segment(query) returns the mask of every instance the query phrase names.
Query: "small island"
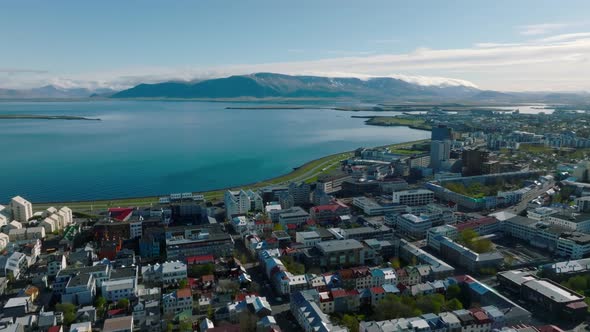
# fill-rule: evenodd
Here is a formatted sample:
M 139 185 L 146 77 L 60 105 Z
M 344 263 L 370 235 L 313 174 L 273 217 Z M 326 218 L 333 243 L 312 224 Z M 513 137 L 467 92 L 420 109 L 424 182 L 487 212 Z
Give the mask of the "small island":
M 423 130 L 428 131 L 432 130 L 432 126 L 422 119 L 414 117 L 388 116 L 352 116 L 358 118 L 366 118 L 365 124 L 369 125 L 380 126 L 406 126 L 413 129 Z
M 99 118 L 90 118 L 77 116 L 61 115 L 39 115 L 17 114 L 0 114 L 0 120 L 28 119 L 33 120 L 31 119 L 52 120 L 77 120 L 98 121 L 102 120 Z

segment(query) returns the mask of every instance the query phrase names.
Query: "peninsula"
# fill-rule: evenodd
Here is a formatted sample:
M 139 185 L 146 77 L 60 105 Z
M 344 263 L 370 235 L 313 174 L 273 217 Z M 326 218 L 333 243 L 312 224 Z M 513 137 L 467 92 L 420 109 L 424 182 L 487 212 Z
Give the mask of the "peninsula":
M 34 120 L 32 119 L 51 120 L 77 120 L 98 121 L 102 120 L 98 118 L 90 118 L 77 116 L 61 115 L 39 115 L 17 114 L 0 114 L 0 120 L 6 120 L 25 119 Z

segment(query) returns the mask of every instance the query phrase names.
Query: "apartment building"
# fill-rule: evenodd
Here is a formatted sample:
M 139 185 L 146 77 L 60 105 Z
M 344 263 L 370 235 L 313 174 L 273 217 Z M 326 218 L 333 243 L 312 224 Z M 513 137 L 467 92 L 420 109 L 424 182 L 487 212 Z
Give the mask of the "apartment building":
M 33 218 L 32 204 L 21 196 L 17 196 L 12 198 L 9 204 L 10 210 L 11 211 L 12 219 L 16 220 L 22 223 L 27 223 L 32 216 Z
M 399 191 L 393 192 L 392 197 L 392 203 L 410 206 L 417 206 L 431 204 L 434 200 L 434 192 L 426 189 L 415 189 L 413 190 L 409 190 Z

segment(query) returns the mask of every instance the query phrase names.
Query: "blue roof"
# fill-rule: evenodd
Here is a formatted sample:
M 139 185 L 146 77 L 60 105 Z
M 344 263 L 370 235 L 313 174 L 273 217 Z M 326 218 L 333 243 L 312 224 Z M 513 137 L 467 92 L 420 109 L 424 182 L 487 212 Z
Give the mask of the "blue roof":
M 471 283 L 469 283 L 469 287 L 478 294 L 481 295 L 482 295 L 488 292 L 489 290 L 484 286 L 481 283 L 475 282 Z
M 386 293 L 400 293 L 399 289 L 395 286 L 390 284 L 384 284 L 382 286 Z
M 372 276 L 384 276 L 384 272 L 380 269 L 376 269 L 371 271 Z

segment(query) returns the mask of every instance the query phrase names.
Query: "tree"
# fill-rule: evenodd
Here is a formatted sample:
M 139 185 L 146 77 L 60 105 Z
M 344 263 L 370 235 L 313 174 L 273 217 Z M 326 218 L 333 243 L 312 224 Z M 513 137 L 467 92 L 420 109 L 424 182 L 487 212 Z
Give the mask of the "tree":
M 129 306 L 129 300 L 127 298 L 123 298 L 119 300 L 118 300 L 117 304 L 117 308 L 123 309 L 127 309 Z
M 278 223 L 276 223 L 275 225 L 274 223 L 273 230 L 276 231 L 283 231 L 284 229 L 282 225 Z
M 186 279 L 182 279 L 179 283 L 179 288 L 182 289 L 187 288 L 188 284 L 188 280 Z
M 395 257 L 390 260 L 392 268 L 397 269 L 399 269 L 401 266 L 401 262 L 399 258 L 397 257 Z
M 463 309 L 463 306 L 461 302 L 457 298 L 453 298 L 447 302 L 445 306 L 445 309 L 449 311 L 458 310 Z
M 588 285 L 588 281 L 585 276 L 579 275 L 580 276 L 575 276 L 570 278 L 564 283 L 563 284 L 564 286 L 573 290 L 577 292 L 584 293 L 584 291 L 590 288 L 590 285 Z
M 173 323 L 169 322 L 168 321 L 166 331 L 168 332 L 172 332 L 174 330 L 174 326 Z
M 62 312 L 63 314 L 63 318 L 65 325 L 70 325 L 75 321 L 76 317 L 76 307 L 74 304 L 68 303 L 60 303 L 56 305 L 56 311 L 58 312 Z
M 214 315 L 215 313 L 213 308 L 210 304 L 207 309 L 207 317 L 211 320 L 215 319 L 214 318 Z
M 459 285 L 453 284 L 448 287 L 446 291 L 446 298 L 449 300 L 453 299 L 458 298 L 461 293 L 461 289 Z
M 98 316 L 102 317 L 104 315 L 105 307 L 107 303 L 106 299 L 102 296 L 99 296 L 95 301 L 95 306 L 97 309 Z
M 179 326 L 179 330 L 184 332 L 185 331 L 193 331 L 193 322 L 189 319 L 184 319 L 180 322 Z
M 357 318 L 353 315 L 345 314 L 342 319 L 342 324 L 346 327 L 347 327 L 350 332 L 358 332 L 359 330 L 359 322 Z

